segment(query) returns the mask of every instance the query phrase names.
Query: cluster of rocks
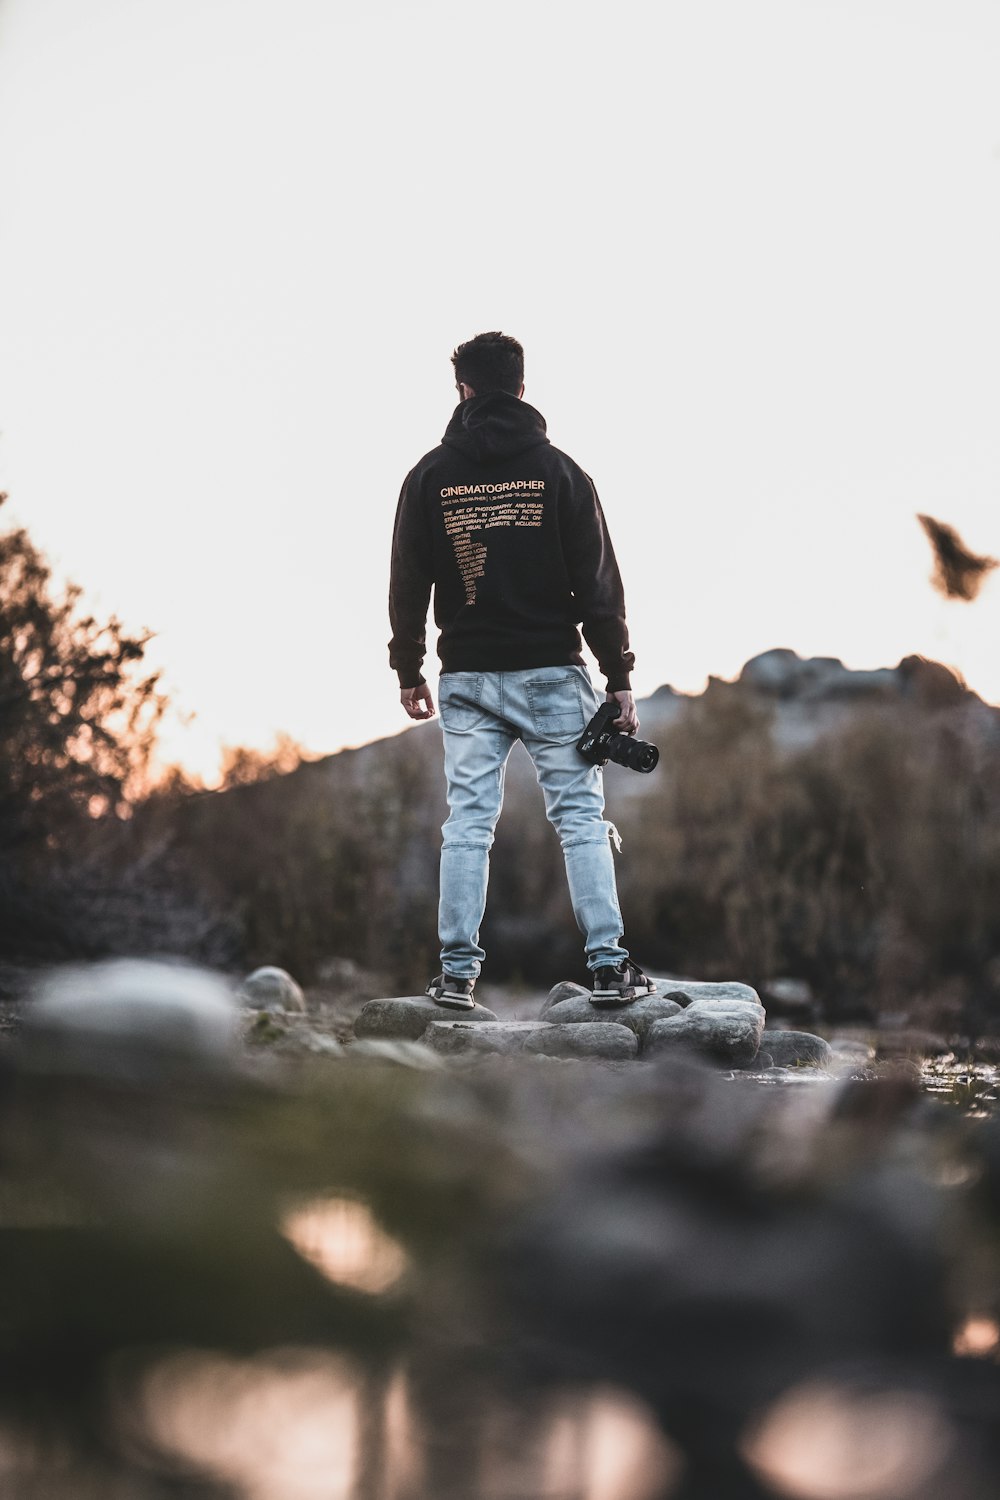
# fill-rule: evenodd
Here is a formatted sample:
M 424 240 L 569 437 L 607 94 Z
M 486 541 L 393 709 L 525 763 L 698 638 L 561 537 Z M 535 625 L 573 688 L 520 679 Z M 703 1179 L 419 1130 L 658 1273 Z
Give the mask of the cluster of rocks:
M 508 1019 L 479 1004 L 469 1011 L 448 1010 L 422 995 L 372 999 L 362 1005 L 351 1028 L 348 1018 L 326 1026 L 289 973 L 272 965 L 253 972 L 234 991 L 221 976 L 183 966 L 130 960 L 54 970 L 39 988 L 28 1013 L 24 1036 L 26 1060 L 45 1068 L 141 1071 L 158 1059 L 164 1065 L 225 1067 L 240 1051 L 306 1057 L 376 1059 L 424 1069 L 441 1069 L 452 1060 L 514 1055 L 621 1063 L 687 1051 L 727 1068 L 767 1076 L 866 1069 L 875 1053 L 862 1039 L 830 1042 L 804 1031 L 769 1028 L 758 992 L 746 984 L 659 980 L 657 993 L 620 1008 L 596 1008 L 583 986 L 566 981 L 554 987 L 531 1018 Z
M 835 1056 L 825 1040 L 802 1032 L 765 1030 L 765 1011 L 756 990 L 745 984 L 694 982 L 661 982 L 658 993 L 617 1009 L 594 1007 L 587 990 L 570 982 L 553 987 L 535 1020 L 503 1020 L 482 1005 L 469 1012 L 449 1012 L 425 997 L 404 997 L 368 1001 L 355 1022 L 354 1036 L 367 1041 L 417 1041 L 441 1057 L 530 1054 L 563 1058 L 586 1058 L 617 1062 L 647 1058 L 680 1048 L 689 1049 L 731 1068 L 830 1067 Z

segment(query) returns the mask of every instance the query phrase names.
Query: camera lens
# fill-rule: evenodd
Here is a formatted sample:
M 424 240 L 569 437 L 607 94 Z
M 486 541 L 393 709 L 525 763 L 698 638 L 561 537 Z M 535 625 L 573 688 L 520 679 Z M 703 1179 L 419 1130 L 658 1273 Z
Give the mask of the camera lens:
M 658 763 L 659 755 L 658 748 L 652 744 L 627 735 L 613 734 L 608 742 L 607 751 L 611 759 L 621 766 L 640 772 L 650 773 Z

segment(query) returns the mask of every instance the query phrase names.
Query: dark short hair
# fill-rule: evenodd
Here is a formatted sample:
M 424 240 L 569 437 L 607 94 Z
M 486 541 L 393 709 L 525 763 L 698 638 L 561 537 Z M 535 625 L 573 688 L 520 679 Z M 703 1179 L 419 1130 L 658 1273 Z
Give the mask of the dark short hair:
M 456 382 L 466 384 L 479 395 L 497 391 L 518 395 L 524 383 L 524 353 L 522 345 L 514 338 L 498 331 L 479 334 L 456 348 L 452 356 Z

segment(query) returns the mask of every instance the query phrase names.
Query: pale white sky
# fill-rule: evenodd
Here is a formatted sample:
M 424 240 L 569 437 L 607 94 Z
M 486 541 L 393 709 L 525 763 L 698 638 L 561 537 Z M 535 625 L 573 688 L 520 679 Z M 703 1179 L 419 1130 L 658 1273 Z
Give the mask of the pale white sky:
M 547 417 L 550 435 L 595 477 L 625 578 L 640 694 L 666 681 L 690 691 L 776 644 L 876 667 L 916 650 L 957 664 L 983 695 L 1000 702 L 1000 579 L 971 607 L 937 599 L 917 510 L 953 523 L 975 549 L 1000 553 L 1000 7 L 995 0 L 622 0 L 507 0 L 503 7 L 415 0 L 0 0 L 0 484 L 12 493 L 0 524 L 23 522 L 62 573 L 83 583 L 94 606 L 157 632 L 154 653 L 190 726 L 168 725 L 165 754 L 209 775 L 221 742 L 266 745 L 282 729 L 322 753 L 404 725 L 386 655 L 388 541 L 402 475 L 440 437 L 454 404 L 449 357 L 453 344 L 489 327 L 515 333 L 527 346 L 527 396 Z

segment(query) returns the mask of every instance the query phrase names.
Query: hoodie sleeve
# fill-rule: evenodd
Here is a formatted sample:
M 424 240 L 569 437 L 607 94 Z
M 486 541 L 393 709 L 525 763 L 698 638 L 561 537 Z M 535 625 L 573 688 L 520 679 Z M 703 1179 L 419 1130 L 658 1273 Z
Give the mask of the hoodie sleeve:
M 584 638 L 597 659 L 609 692 L 630 690 L 630 674 L 634 664 L 634 655 L 629 649 L 623 585 L 602 509 L 593 483 L 583 471 L 577 471 L 570 491 L 567 520 L 564 530 L 564 551 L 571 585 L 579 611 Z
M 419 686 L 425 682 L 421 669 L 426 650 L 426 620 L 433 580 L 432 541 L 421 501 L 420 488 L 411 470 L 404 481 L 397 506 L 392 545 L 389 597 L 389 612 L 392 637 L 389 643 L 390 667 L 397 672 L 401 689 Z

